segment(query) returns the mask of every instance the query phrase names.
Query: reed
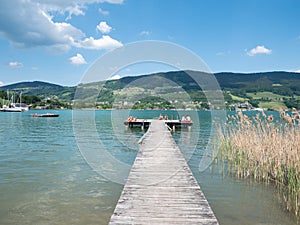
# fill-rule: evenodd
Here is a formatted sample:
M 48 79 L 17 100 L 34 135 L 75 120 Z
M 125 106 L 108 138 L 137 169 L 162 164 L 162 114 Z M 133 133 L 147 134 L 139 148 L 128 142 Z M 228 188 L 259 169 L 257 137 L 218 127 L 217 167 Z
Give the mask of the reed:
M 271 182 L 275 184 L 284 200 L 287 211 L 292 211 L 297 215 L 299 214 L 300 204 L 300 125 L 300 114 L 294 109 L 291 116 L 283 111 L 280 112 L 280 119 L 275 120 L 273 116 L 266 116 L 263 112 L 251 118 L 239 111 L 236 116 L 229 116 L 225 128 L 220 129 L 219 135 L 221 140 L 220 150 L 218 154 L 218 159 L 228 163 L 228 167 L 227 172 L 234 175 L 239 178 L 252 178 L 257 181 L 266 182 Z

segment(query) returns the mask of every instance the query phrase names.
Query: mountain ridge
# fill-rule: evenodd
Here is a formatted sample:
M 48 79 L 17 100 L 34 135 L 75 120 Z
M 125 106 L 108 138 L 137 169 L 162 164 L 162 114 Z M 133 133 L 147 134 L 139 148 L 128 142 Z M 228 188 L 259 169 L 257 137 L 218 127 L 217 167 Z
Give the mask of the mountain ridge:
M 6 85 L 2 85 L 0 88 L 1 89 L 15 89 L 15 90 L 24 88 L 28 88 L 33 87 L 31 88 L 46 87 L 62 88 L 67 86 L 64 86 L 56 84 L 50 82 L 38 81 L 22 81 L 20 82 L 14 83 Z
M 272 80 L 275 82 L 279 80 L 277 75 L 286 75 L 290 76 L 289 79 L 293 78 L 300 81 L 300 73 L 295 72 L 281 71 L 270 71 L 268 72 L 250 72 L 246 73 L 242 72 L 224 72 L 210 73 L 214 74 L 221 87 L 225 86 L 223 82 L 224 79 L 240 77 L 243 78 L 247 77 L 249 81 L 259 77 L 266 76 L 269 78 L 276 78 Z M 74 85 L 76 86 L 60 85 L 55 83 L 36 80 L 37 81 L 22 81 L 6 85 L 0 86 L 0 90 L 7 89 L 16 90 L 24 88 L 43 88 L 47 87 L 56 88 L 68 88 L 77 87 L 83 84 Z M 206 73 L 199 71 L 186 70 L 184 71 L 178 71 L 160 72 L 148 74 L 135 75 L 131 75 L 123 77 L 119 79 L 113 80 L 100 81 L 92 82 L 91 83 L 105 82 L 107 83 L 115 81 L 125 81 L 125 83 L 131 82 L 138 79 L 145 77 L 160 75 L 164 75 L 168 78 L 172 78 L 167 75 L 173 75 L 192 72 L 193 73 Z M 90 84 L 89 82 L 85 84 Z
M 29 81 L 21 82 L 0 87 L 0 90 L 22 91 L 23 94 L 30 95 L 34 95 L 40 97 L 41 99 L 50 98 L 58 99 L 69 103 L 74 99 L 75 93 L 80 93 L 80 101 L 84 101 L 90 97 L 98 102 L 111 106 L 117 97 L 117 99 L 124 102 L 128 100 L 132 102 L 139 98 L 149 96 L 153 94 L 163 98 L 174 98 L 183 91 L 189 94 L 193 102 L 201 102 L 205 101 L 205 94 L 203 90 L 208 90 L 205 85 L 201 88 L 192 77 L 195 76 L 203 76 L 208 74 L 205 72 L 187 70 L 185 71 L 178 71 L 160 72 L 151 74 L 134 76 L 128 76 L 115 80 L 110 80 L 80 84 L 76 86 L 63 86 L 51 83 L 39 81 Z M 300 106 L 300 73 L 283 71 L 272 71 L 268 72 L 243 73 L 227 72 L 223 72 L 215 73 L 214 75 L 222 90 L 226 101 L 229 105 L 235 102 L 240 102 L 248 100 L 254 105 L 268 108 L 291 107 Z M 132 95 L 138 96 L 133 99 Z

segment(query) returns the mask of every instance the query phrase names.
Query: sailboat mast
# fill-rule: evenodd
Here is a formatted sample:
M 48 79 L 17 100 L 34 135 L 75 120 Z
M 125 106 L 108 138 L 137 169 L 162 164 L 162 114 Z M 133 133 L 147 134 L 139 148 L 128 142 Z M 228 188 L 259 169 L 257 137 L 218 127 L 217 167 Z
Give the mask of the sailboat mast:
M 7 103 L 7 107 L 9 107 L 10 101 L 9 94 L 9 90 L 7 90 L 7 98 L 8 102 Z

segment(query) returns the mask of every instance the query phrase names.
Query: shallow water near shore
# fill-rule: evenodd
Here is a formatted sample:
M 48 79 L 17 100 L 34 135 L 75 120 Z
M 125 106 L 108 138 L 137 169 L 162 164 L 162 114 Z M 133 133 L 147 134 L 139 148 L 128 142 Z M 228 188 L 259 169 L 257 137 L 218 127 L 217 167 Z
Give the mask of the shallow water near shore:
M 72 110 L 64 111 L 46 111 L 61 114 L 56 118 L 34 118 L 30 115 L 35 112 L 16 113 L 0 113 L 0 224 L 6 225 L 19 224 L 72 224 L 76 225 L 87 224 L 107 224 L 122 190 L 123 186 L 106 179 L 93 170 L 86 162 L 79 151 L 74 135 L 72 121 Z M 262 184 L 237 180 L 222 175 L 217 165 L 200 173 L 198 169 L 200 160 L 204 153 L 210 134 L 210 112 L 201 111 L 197 113 L 201 125 L 192 127 L 191 131 L 183 130 L 178 130 L 173 133 L 175 139 L 180 147 L 203 191 L 220 223 L 221 224 L 296 224 L 297 220 L 292 214 L 284 211 L 279 203 L 275 189 L 271 185 L 267 186 Z M 95 122 L 99 138 L 113 157 L 125 163 L 129 166 L 133 164 L 138 148 L 137 140 L 146 132 L 138 128 L 130 130 L 126 130 L 122 123 L 113 129 L 111 120 L 122 121 L 126 119 L 128 114 L 141 118 L 153 118 L 159 115 L 160 111 L 119 111 L 115 114 L 110 111 L 95 111 Z M 79 111 L 83 124 L 90 115 L 91 111 Z M 161 111 L 170 117 L 177 118 L 176 111 Z M 189 148 L 190 144 L 196 142 L 197 146 Z

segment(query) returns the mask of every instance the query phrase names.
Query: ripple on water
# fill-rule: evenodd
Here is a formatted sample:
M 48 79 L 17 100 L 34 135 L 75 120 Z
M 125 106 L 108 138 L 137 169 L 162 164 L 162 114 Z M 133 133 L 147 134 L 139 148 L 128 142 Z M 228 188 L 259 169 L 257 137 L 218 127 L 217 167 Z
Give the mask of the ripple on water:
M 30 118 L 30 112 L 22 114 L 10 114 L 0 113 L 0 225 L 28 224 L 51 225 L 62 225 L 69 224 L 78 225 L 107 224 L 122 190 L 122 186 L 111 182 L 102 177 L 91 169 L 83 159 L 77 147 L 73 132 L 72 119 L 72 111 L 59 111 L 60 117 L 56 118 Z M 186 157 L 192 156 L 188 163 L 193 171 L 221 224 L 239 225 L 244 224 L 295 224 L 295 219 L 282 211 L 273 195 L 273 190 L 258 184 L 250 184 L 222 176 L 216 168 L 214 172 L 208 170 L 204 173 L 199 173 L 198 168 L 199 160 L 205 152 L 205 147 L 210 133 L 209 112 L 199 112 L 200 129 L 193 127 L 191 133 L 176 131 L 174 136 Z M 135 142 L 144 134 L 140 129 L 130 130 L 122 129 L 123 123 L 116 132 L 112 130 L 110 111 L 95 111 L 97 132 L 96 136 L 102 140 L 107 150 L 116 158 L 130 165 L 132 164 L 137 152 L 137 146 Z M 152 118 L 159 115 L 160 111 L 131 111 L 131 115 L 143 118 Z M 79 120 L 73 121 L 84 128 L 86 123 L 92 122 L 88 118 L 91 112 L 79 111 Z M 93 141 L 94 134 L 88 129 L 82 129 L 80 134 L 88 143 Z M 126 119 L 129 111 L 120 111 L 118 115 L 122 120 L 122 116 Z M 196 149 L 186 147 L 196 141 Z M 168 110 L 162 113 L 167 114 Z

